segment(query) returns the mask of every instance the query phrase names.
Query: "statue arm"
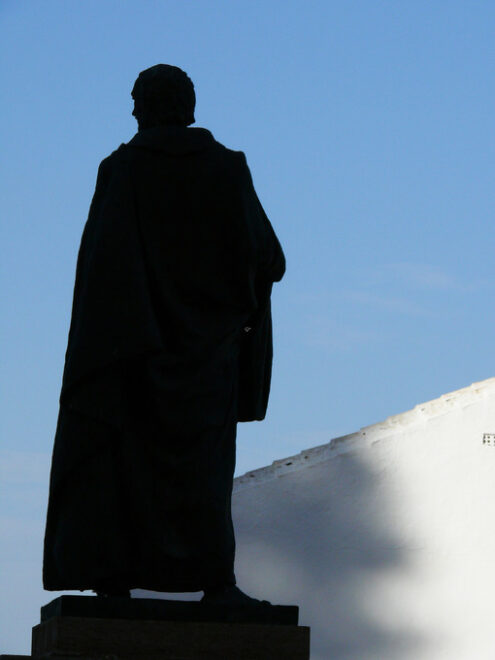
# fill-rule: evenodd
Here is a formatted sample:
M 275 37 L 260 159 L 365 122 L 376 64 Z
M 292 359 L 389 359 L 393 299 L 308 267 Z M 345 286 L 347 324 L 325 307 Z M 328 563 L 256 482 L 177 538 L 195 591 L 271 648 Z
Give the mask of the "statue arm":
M 255 247 L 257 267 L 257 278 L 270 283 L 280 281 L 285 273 L 286 265 L 284 253 L 271 223 L 266 214 L 255 190 L 251 174 L 244 153 L 240 152 L 242 162 L 244 195 L 246 195 L 245 203 L 247 208 L 251 211 L 247 220 L 252 241 Z

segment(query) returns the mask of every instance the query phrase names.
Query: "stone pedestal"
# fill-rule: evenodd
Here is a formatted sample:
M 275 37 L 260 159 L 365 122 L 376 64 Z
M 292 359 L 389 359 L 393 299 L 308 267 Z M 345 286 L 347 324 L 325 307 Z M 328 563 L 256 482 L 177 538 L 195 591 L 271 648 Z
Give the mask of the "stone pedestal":
M 100 598 L 89 596 L 61 596 L 41 609 L 41 623 L 32 629 L 32 658 L 100 660 L 309 660 L 309 628 L 298 626 L 298 608 L 294 606 L 250 606 L 234 607 L 206 605 L 202 603 L 145 599 Z M 27 656 L 0 656 L 0 660 L 19 660 Z

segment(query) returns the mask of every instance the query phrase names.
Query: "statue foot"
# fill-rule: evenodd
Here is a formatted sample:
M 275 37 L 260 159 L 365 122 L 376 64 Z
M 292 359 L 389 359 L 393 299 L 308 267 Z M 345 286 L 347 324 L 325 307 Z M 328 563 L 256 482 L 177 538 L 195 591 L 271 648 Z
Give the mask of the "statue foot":
M 234 585 L 228 585 L 209 589 L 205 589 L 201 602 L 206 604 L 233 605 L 264 606 L 270 606 L 271 603 L 265 600 L 260 600 L 250 597 Z

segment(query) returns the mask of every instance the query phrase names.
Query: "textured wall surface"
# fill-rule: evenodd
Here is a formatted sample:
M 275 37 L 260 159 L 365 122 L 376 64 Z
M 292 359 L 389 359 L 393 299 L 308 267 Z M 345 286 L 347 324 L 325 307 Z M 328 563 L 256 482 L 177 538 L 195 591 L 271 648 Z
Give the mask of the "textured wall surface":
M 311 626 L 312 660 L 491 660 L 494 656 L 492 596 L 495 574 L 495 377 L 447 395 L 369 427 L 238 478 L 235 483 L 234 512 L 237 541 L 237 574 L 239 586 L 251 594 L 284 604 L 295 603 L 301 606 L 301 624 Z

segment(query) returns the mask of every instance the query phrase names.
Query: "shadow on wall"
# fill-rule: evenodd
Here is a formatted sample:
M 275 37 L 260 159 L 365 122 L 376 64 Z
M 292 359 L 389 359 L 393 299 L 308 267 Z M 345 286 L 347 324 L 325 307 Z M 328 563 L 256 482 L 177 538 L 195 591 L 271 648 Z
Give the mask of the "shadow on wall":
M 410 571 L 410 563 L 393 532 L 393 518 L 378 468 L 376 472 L 354 454 L 347 453 L 320 464 L 303 468 L 249 487 L 240 486 L 234 497 L 234 518 L 237 542 L 236 572 L 239 586 L 255 597 L 266 598 L 276 603 L 300 605 L 300 624 L 311 626 L 311 660 L 403 660 L 420 656 L 427 642 L 423 631 L 416 630 L 407 622 L 407 613 L 404 614 L 404 625 L 397 625 L 397 616 L 392 616 L 389 626 L 379 596 L 384 581 Z

